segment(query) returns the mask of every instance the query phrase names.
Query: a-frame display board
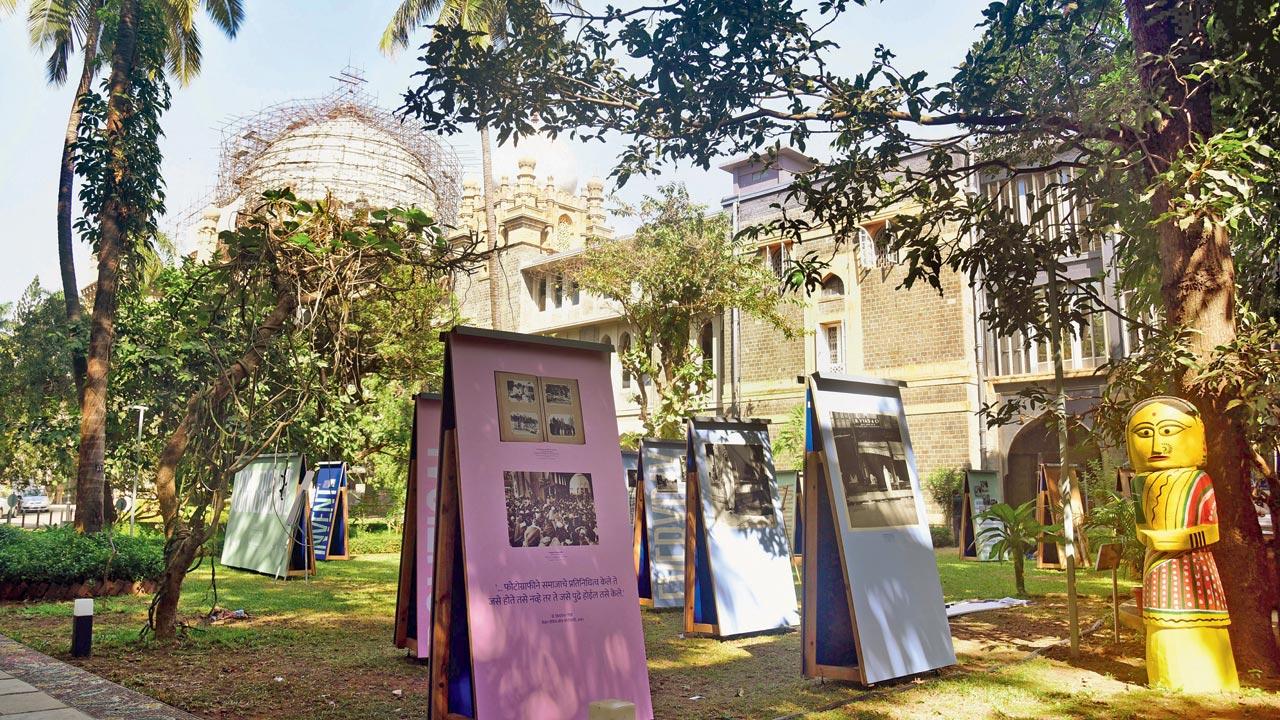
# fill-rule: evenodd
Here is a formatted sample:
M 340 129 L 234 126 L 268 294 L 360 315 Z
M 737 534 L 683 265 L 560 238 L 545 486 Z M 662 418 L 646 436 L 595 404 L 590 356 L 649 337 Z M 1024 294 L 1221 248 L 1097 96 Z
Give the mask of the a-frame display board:
M 636 518 L 635 514 L 637 498 L 639 455 L 638 451 L 621 450 L 621 454 L 625 476 L 625 480 L 628 492 L 629 511 L 633 530 Z
M 315 560 L 311 529 L 308 487 L 310 483 L 303 456 L 296 454 L 263 454 L 245 465 L 235 476 L 220 563 L 225 566 L 253 571 L 281 578 L 315 574 Z
M 994 542 L 989 539 L 984 540 L 980 538 L 982 531 L 988 526 L 999 525 L 998 521 L 978 519 L 982 513 L 1003 501 L 1003 490 L 997 473 L 989 471 L 967 470 L 965 474 L 962 497 L 959 551 L 961 559 L 989 561 L 1001 559 L 994 556 L 992 550 Z
M 720 418 L 692 418 L 687 425 L 687 514 L 685 555 L 684 634 L 726 637 L 790 628 L 799 625 L 789 546 L 774 469 L 767 423 L 762 420 L 731 420 Z
M 406 648 L 413 657 L 424 660 L 430 657 L 430 631 L 439 463 L 440 426 L 442 403 L 440 394 L 420 393 L 415 396 L 403 528 L 394 636 L 395 647 Z
M 611 346 L 459 327 L 445 335 L 444 403 L 431 648 L 430 717 L 493 720 L 587 720 L 590 702 L 611 698 L 634 703 L 638 720 L 653 719 L 624 483 L 610 369 Z
M 683 608 L 685 583 L 686 476 L 684 459 L 686 448 L 685 442 L 643 439 L 640 446 L 635 516 L 634 552 L 641 605 L 657 608 Z
M 1039 469 L 1038 488 L 1036 503 L 1036 520 L 1045 526 L 1062 523 L 1063 502 L 1060 481 L 1061 465 L 1042 464 Z M 1091 561 L 1083 522 L 1086 508 L 1084 497 L 1078 475 L 1073 467 L 1071 471 L 1071 500 L 1074 518 L 1077 567 L 1089 567 Z M 1045 542 L 1043 536 L 1037 542 L 1036 564 L 1039 569 L 1066 569 L 1065 545 Z
M 804 676 L 849 680 L 869 684 L 955 665 L 956 661 L 898 381 L 813 374 L 808 380 L 807 395 L 805 498 L 805 541 L 802 667 Z
M 348 544 L 348 477 L 346 462 L 331 462 L 322 462 L 317 465 L 314 477 L 315 490 L 311 508 L 311 531 L 316 561 L 349 559 Z

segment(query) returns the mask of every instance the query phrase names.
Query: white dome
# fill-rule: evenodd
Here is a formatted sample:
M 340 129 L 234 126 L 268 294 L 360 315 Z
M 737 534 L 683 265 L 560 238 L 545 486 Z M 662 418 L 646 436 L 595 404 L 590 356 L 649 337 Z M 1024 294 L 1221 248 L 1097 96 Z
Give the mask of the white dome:
M 390 133 L 355 116 L 339 115 L 288 130 L 271 142 L 253 162 L 247 173 L 237 183 L 246 195 L 253 196 L 265 189 L 290 187 L 299 198 L 319 199 L 330 193 L 336 198 L 345 202 L 363 201 L 374 207 L 416 206 L 433 211 L 435 203 L 429 185 L 432 170 L 424 165 L 422 160 Z
M 519 172 L 519 161 L 524 158 L 532 158 L 536 163 L 536 184 L 543 185 L 548 177 L 552 178 L 556 187 L 571 193 L 576 191 L 578 182 L 578 161 L 569 143 L 561 138 L 552 139 L 541 134 L 521 138 L 517 145 L 513 139 L 504 145 L 495 148 L 493 168 L 494 180 L 499 183 L 504 176 L 514 183 Z

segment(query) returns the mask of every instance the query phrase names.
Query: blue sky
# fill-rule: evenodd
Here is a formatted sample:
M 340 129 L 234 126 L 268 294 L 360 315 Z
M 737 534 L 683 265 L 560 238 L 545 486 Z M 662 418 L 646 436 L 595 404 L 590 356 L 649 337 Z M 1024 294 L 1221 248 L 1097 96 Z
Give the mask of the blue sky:
M 399 0 L 257 0 L 246 3 L 247 18 L 237 39 L 228 41 L 205 22 L 203 72 L 190 86 L 174 88 L 173 107 L 164 117 L 163 168 L 170 213 L 181 212 L 206 195 L 217 178 L 219 127 L 230 118 L 252 113 L 280 101 L 324 95 L 336 85 L 332 77 L 348 64 L 363 69 L 369 90 L 386 107 L 395 108 L 417 65 L 412 51 L 390 59 L 377 52 L 377 39 Z M 72 88 L 46 85 L 42 58 L 27 46 L 23 10 L 0 21 L 0 157 L 0 302 L 14 301 L 34 277 L 51 290 L 59 286 L 54 218 L 58 161 Z M 850 74 L 866 66 L 878 42 L 896 51 L 902 68 L 944 72 L 958 63 L 977 34 L 974 27 L 987 0 L 871 0 L 870 8 L 854 8 L 827 33 L 841 45 L 837 62 L 847 64 Z M 632 179 L 617 198 L 632 202 L 661 182 L 683 180 L 698 200 L 714 206 L 731 189 L 725 173 L 677 166 L 659 178 Z M 608 176 L 617 145 L 573 149 L 580 182 L 591 176 Z M 448 139 L 464 158 L 478 158 L 477 138 L 470 133 Z M 82 286 L 89 280 L 88 249 L 77 245 L 77 269 Z M 425 41 L 425 31 L 414 40 Z

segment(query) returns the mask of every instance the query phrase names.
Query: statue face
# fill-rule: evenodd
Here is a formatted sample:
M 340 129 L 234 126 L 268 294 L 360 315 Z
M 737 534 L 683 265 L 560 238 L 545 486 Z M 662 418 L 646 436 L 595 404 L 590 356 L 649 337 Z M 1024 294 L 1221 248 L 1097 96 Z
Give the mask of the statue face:
M 1174 404 L 1157 401 L 1142 408 L 1131 418 L 1127 427 L 1127 443 L 1129 457 L 1134 470 L 1139 473 L 1172 468 L 1204 466 L 1207 455 L 1204 426 L 1198 415 L 1188 414 L 1186 410 Z

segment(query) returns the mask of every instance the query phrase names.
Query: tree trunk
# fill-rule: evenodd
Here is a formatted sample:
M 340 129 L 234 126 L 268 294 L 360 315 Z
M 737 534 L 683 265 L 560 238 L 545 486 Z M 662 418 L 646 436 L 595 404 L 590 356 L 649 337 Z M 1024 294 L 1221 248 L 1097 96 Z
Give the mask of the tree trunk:
M 1019 597 L 1026 597 L 1027 593 L 1025 585 L 1025 577 L 1024 556 L 1021 554 L 1015 554 L 1013 558 L 1014 566 L 1016 592 Z
M 79 401 L 83 402 L 84 385 L 87 369 L 87 363 L 81 337 L 82 312 L 73 254 L 72 214 L 75 167 L 74 147 L 82 115 L 81 102 L 90 90 L 94 78 L 100 27 L 95 15 L 87 30 L 83 49 L 84 63 L 72 104 L 65 133 L 60 166 L 56 222 L 60 271 L 66 315 L 69 325 L 72 368 Z
M 250 344 L 241 357 L 208 386 L 189 398 L 183 417 L 170 435 L 160 456 L 156 473 L 156 491 L 166 536 L 166 567 L 157 591 L 151 623 L 158 639 L 164 641 L 173 640 L 177 630 L 177 611 L 182 584 L 196 554 L 206 538 L 199 527 L 193 530 L 182 517 L 176 479 L 177 469 L 187 450 L 193 432 L 200 428 L 208 414 L 220 408 L 232 391 L 242 386 L 261 365 L 266 351 L 283 330 L 297 306 L 297 294 L 279 287 L 277 302 L 271 313 L 255 329 Z M 221 479 L 218 487 L 214 488 L 211 528 L 216 527 L 226 481 Z
M 487 260 L 487 272 L 489 277 L 490 325 L 493 330 L 502 330 L 499 318 L 499 290 L 505 288 L 505 282 L 499 277 L 498 250 L 498 229 L 496 215 L 496 189 L 493 176 L 492 163 L 492 149 L 488 127 L 480 126 L 483 181 L 483 200 L 485 207 L 486 243 L 489 254 Z
M 105 199 L 100 217 L 99 262 L 81 412 L 80 444 L 78 461 L 75 526 L 78 531 L 87 533 L 100 531 L 104 522 L 104 473 L 107 389 L 113 342 L 120 264 L 125 242 L 125 221 L 129 210 L 120 196 L 114 195 Z M 127 172 L 124 121 L 131 112 L 130 82 L 136 55 L 138 0 L 122 0 L 111 69 L 105 135 L 110 157 L 110 171 L 120 178 Z
M 1243 428 L 1225 409 L 1229 398 L 1197 391 L 1192 374 L 1183 379 L 1183 394 L 1202 411 L 1210 453 L 1207 470 L 1214 481 L 1222 539 L 1213 546 L 1231 617 L 1230 633 L 1236 661 L 1242 671 L 1258 670 L 1272 677 L 1280 672 L 1280 653 L 1271 630 L 1271 613 L 1277 606 L 1277 589 L 1252 500 L 1250 473 L 1252 455 Z M 1212 56 L 1204 26 L 1212 5 L 1206 0 L 1125 0 L 1139 62 L 1138 72 L 1145 88 L 1172 110 L 1144 128 L 1147 155 L 1156 173 L 1166 171 L 1174 161 L 1212 133 L 1211 88 L 1187 76 L 1194 64 Z M 1198 221 L 1184 230 L 1173 220 L 1164 220 L 1157 228 L 1165 322 L 1191 331 L 1190 344 L 1199 359 L 1207 359 L 1217 347 L 1235 339 L 1235 272 L 1229 238 L 1224 227 L 1206 229 Z M 1160 186 L 1152 199 L 1152 217 L 1169 212 L 1171 196 L 1179 189 Z

